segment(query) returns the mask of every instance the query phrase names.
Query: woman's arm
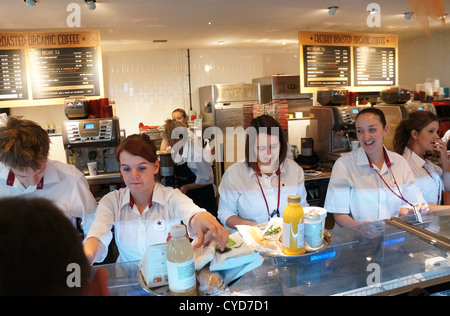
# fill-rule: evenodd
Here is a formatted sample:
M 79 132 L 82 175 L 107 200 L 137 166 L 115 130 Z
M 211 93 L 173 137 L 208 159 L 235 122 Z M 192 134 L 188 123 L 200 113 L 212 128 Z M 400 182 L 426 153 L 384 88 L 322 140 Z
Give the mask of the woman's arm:
M 84 251 L 89 263 L 91 265 L 98 260 L 99 260 L 105 251 L 105 247 L 104 246 L 98 239 L 94 237 L 89 237 L 86 241 L 83 247 Z
M 341 214 L 335 213 L 334 216 L 335 221 L 339 226 L 343 227 L 357 225 L 361 224 L 361 223 L 354 220 L 350 215 L 346 214 Z
M 229 217 L 228 218 L 226 221 L 226 225 L 231 228 L 234 229 L 236 229 L 236 225 L 248 225 L 253 226 L 257 224 L 256 222 L 239 217 L 241 216 L 235 215 L 233 215 Z

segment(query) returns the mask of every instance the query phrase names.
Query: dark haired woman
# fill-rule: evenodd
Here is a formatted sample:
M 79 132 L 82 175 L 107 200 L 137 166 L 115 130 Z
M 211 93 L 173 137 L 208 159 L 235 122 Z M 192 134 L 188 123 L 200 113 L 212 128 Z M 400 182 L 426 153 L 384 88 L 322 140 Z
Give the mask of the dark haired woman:
M 419 188 L 415 185 L 413 173 L 403 157 L 393 152 L 388 151 L 383 145 L 383 139 L 388 130 L 385 117 L 382 111 L 376 108 L 366 108 L 359 113 L 355 121 L 357 136 L 360 146 L 359 148 L 339 158 L 334 164 L 324 206 L 328 212 L 333 213 L 336 223 L 341 226 L 348 226 L 385 219 L 407 214 L 414 208 L 419 211 L 428 209 Z
M 287 195 L 300 195 L 302 206 L 308 206 L 304 184 L 304 174 L 302 168 L 292 160 L 286 159 L 287 151 L 287 142 L 285 134 L 277 121 L 270 116 L 263 115 L 252 120 L 250 126 L 246 131 L 245 160 L 234 163 L 225 172 L 219 187 L 220 198 L 219 202 L 218 217 L 223 224 L 234 229 L 238 225 L 254 225 L 267 222 L 274 216 L 282 217 L 284 208 L 287 204 Z
M 189 236 L 193 237 L 198 234 L 198 245 L 203 245 L 205 232 L 210 231 L 217 240 L 223 250 L 228 240 L 228 233 L 225 229 L 210 213 L 194 204 L 191 200 L 177 189 L 163 186 L 154 179 L 159 170 L 159 163 L 156 153 L 156 147 L 146 134 L 128 136 L 120 145 L 116 153 L 116 157 L 119 162 L 121 174 L 126 187 L 109 193 L 100 200 L 96 213 L 96 217 L 89 231 L 84 247 L 85 252 L 91 263 L 100 262 L 106 257 L 108 246 L 112 238 L 111 228 L 114 224 L 115 239 L 120 255 L 118 262 L 134 261 L 141 260 L 148 246 L 166 242 L 171 226 L 178 224 L 182 221 L 186 225 Z
M 427 111 L 416 111 L 409 114 L 409 118 L 401 121 L 396 130 L 394 142 L 394 147 L 395 151 L 406 159 L 414 175 L 416 183 L 422 192 L 425 199 L 430 205 L 435 205 L 440 205 L 442 201 L 442 193 L 450 188 L 450 165 L 447 155 L 447 147 L 443 140 L 438 136 L 440 125 L 438 117 L 431 112 Z M 434 164 L 427 158 L 426 153 L 431 151 L 435 151 L 439 153 L 442 168 Z M 429 207 L 433 210 L 433 206 Z

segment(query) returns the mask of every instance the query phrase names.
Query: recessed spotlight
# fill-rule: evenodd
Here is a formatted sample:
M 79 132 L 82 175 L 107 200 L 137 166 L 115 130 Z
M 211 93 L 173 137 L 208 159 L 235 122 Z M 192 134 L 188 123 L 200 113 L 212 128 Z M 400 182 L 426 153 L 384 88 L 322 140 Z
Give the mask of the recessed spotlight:
M 413 14 L 413 12 L 409 11 L 410 12 L 406 12 L 405 11 L 404 16 L 406 20 L 410 20 Z
M 218 41 L 219 46 L 220 45 L 223 45 L 224 43 L 224 41 Z
M 24 0 L 24 2 L 25 2 L 27 6 L 35 6 L 35 5 L 37 1 L 38 0 Z
M 85 1 L 87 5 L 89 10 L 95 10 L 96 8 L 96 0 L 85 0 Z
M 332 6 L 328 8 L 328 14 L 332 16 L 334 16 L 338 8 L 338 6 Z
M 282 41 L 281 44 L 282 45 L 287 45 L 287 42 L 286 41 Z

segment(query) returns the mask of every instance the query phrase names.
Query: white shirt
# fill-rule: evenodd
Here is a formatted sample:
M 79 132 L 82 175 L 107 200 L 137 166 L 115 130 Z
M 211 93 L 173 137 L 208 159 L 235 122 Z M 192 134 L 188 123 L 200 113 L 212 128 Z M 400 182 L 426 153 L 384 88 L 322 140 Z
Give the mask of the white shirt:
M 219 187 L 219 191 L 220 197 L 218 211 L 218 218 L 224 225 L 230 216 L 237 215 L 242 218 L 254 221 L 257 223 L 269 222 L 269 216 L 264 198 L 265 195 L 271 214 L 277 208 L 278 198 L 278 177 L 275 172 L 269 176 L 262 174 L 259 179 L 264 195 L 264 197 L 257 180 L 257 175 L 252 168 L 248 167 L 245 161 L 239 161 L 230 166 L 224 174 Z M 304 171 L 295 161 L 286 158 L 280 168 L 280 200 L 279 209 L 281 218 L 287 203 L 287 197 L 290 195 L 299 195 L 301 198 L 301 205 L 305 207 L 309 206 L 306 199 L 307 195 L 304 184 Z
M 83 222 L 83 229 L 86 235 L 94 216 L 97 204 L 95 199 L 90 191 L 89 185 L 84 175 L 75 167 L 61 162 L 48 159 L 43 179 L 43 186 L 41 189 L 36 185 L 25 188 L 15 176 L 13 179 L 13 183 L 8 185 L 8 177 L 10 173 L 10 168 L 0 162 L 0 198 L 20 196 L 27 198 L 45 198 L 50 200 L 74 223 L 76 222 L 75 218 L 81 218 Z
M 171 226 L 178 224 L 182 221 L 189 228 L 189 221 L 193 215 L 200 211 L 205 211 L 194 204 L 188 197 L 183 194 L 179 190 L 156 183 L 152 198 L 152 208 L 147 206 L 141 215 L 136 205 L 130 204 L 130 192 L 128 188 L 124 188 L 109 193 L 103 197 L 99 203 L 94 221 L 86 239 L 93 237 L 98 238 L 105 248 L 105 252 L 98 262 L 103 261 L 107 254 L 107 248 L 112 239 L 112 234 L 111 229 L 114 224 L 114 229 L 115 239 L 120 255 L 118 262 L 136 261 L 141 260 L 145 253 L 148 246 L 167 242 L 167 238 L 170 231 Z M 194 237 L 194 233 L 188 229 L 189 236 Z
M 214 176 L 211 164 L 204 159 L 203 154 L 204 151 L 199 141 L 190 140 L 186 142 L 183 146 L 183 153 L 180 155 L 178 151 L 175 155 L 172 151 L 172 155 L 174 161 L 177 165 L 181 165 L 187 163 L 188 168 L 196 175 L 196 179 L 195 183 L 201 185 L 206 185 L 214 183 Z M 173 147 L 177 148 L 176 146 Z
M 339 158 L 334 164 L 327 192 L 324 208 L 331 213 L 349 214 L 356 222 L 374 221 L 392 218 L 399 215 L 400 208 L 409 205 L 395 195 L 390 190 L 377 174 L 376 169 L 393 191 L 399 194 L 399 190 L 394 183 L 395 179 L 401 192 L 406 200 L 413 204 L 425 202 L 421 192 L 415 184 L 413 174 L 408 164 L 403 157 L 394 152 L 386 151 L 391 164 L 390 169 L 384 161 L 381 171 L 374 165 L 371 167 L 367 156 L 363 148 L 359 148 Z
M 440 205 L 442 198 L 442 192 L 444 189 L 443 174 L 443 170 L 438 166 L 434 164 L 429 160 L 425 160 L 419 156 L 414 152 L 407 147 L 406 146 L 403 156 L 407 161 L 414 175 L 416 184 L 422 192 L 423 195 L 428 204 L 436 205 Z

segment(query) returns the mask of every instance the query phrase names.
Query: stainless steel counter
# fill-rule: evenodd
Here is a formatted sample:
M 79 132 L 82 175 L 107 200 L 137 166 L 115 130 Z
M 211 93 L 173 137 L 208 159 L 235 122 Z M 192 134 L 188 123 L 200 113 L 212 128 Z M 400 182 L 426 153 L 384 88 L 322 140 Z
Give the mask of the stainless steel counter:
M 450 260 L 450 245 L 431 242 L 417 234 L 401 228 L 391 221 L 381 221 L 347 228 L 336 228 L 332 230 L 334 241 L 332 245 L 323 251 L 299 257 L 263 256 L 264 261 L 261 266 L 245 274 L 239 282 L 222 294 L 227 295 L 277 296 L 282 295 L 365 295 L 401 292 L 407 286 L 419 287 L 430 282 L 437 281 L 443 289 L 450 293 L 450 267 L 430 267 L 430 259 L 441 257 Z M 109 288 L 112 295 L 150 295 L 139 286 L 136 278 L 139 262 L 103 265 L 109 275 Z M 420 227 L 429 232 L 436 231 L 445 240 L 450 228 L 450 216 L 424 216 L 425 224 Z

